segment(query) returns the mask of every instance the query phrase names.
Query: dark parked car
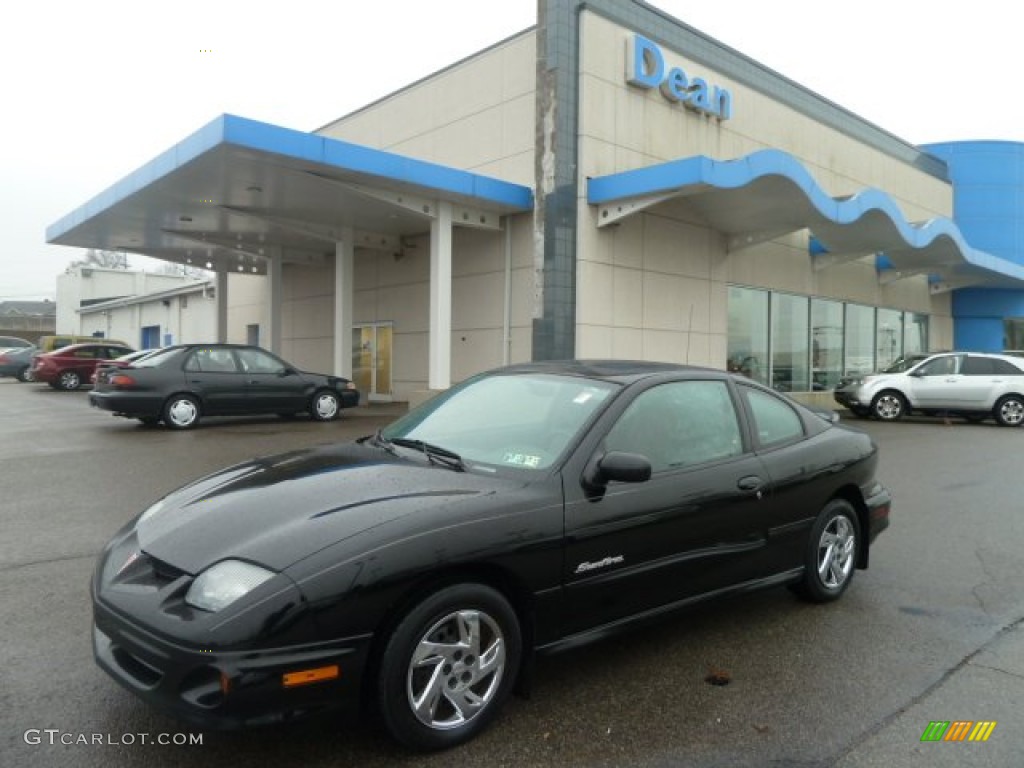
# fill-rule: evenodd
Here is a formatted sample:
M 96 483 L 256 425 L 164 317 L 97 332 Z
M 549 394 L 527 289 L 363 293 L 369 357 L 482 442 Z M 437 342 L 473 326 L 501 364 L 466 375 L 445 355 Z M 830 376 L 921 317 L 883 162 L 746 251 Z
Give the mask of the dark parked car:
M 359 393 L 348 379 L 324 374 L 303 372 L 267 351 L 255 346 L 224 344 L 168 346 L 136 361 L 122 370 L 110 371 L 98 380 L 89 397 L 91 405 L 148 424 L 163 422 L 170 428 L 188 429 L 197 425 L 203 416 L 214 416 L 274 413 L 286 417 L 307 412 L 315 420 L 328 421 L 337 418 L 342 409 L 358 405 Z
M 849 587 L 856 568 L 868 567 L 869 545 L 889 523 L 890 495 L 875 478 L 877 448 L 866 434 L 841 426 L 752 381 L 725 372 L 658 364 L 614 361 L 524 364 L 473 377 L 434 398 L 371 437 L 255 460 L 223 470 L 165 496 L 126 525 L 102 551 L 92 579 L 95 654 L 99 665 L 129 690 L 171 715 L 209 728 L 273 722 L 336 705 L 370 705 L 394 737 L 415 749 L 444 748 L 467 740 L 487 726 L 535 653 L 563 650 L 706 598 L 787 583 L 812 602 L 834 601 Z M 837 658 L 835 674 L 848 674 L 848 660 Z
M 35 354 L 32 359 L 32 375 L 35 381 L 44 382 L 57 389 L 75 390 L 89 383 L 96 366 L 100 360 L 117 357 L 134 352 L 132 348 L 109 342 L 74 344 L 49 352 Z
M 13 377 L 22 382 L 33 381 L 31 369 L 32 356 L 38 349 L 33 346 L 19 346 L 10 348 L 0 348 L 0 377 Z

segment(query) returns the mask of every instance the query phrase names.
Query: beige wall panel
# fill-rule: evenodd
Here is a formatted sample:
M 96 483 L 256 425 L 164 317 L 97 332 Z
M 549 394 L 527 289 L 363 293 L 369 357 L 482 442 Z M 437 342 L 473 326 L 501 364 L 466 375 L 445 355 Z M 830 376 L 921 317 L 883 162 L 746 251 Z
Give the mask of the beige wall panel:
M 503 365 L 501 328 L 457 331 L 452 334 L 451 346 L 452 350 L 452 377 L 453 383 L 460 381 L 476 373 Z
M 588 261 L 577 261 L 576 322 L 588 325 L 605 325 L 611 323 L 613 314 L 612 308 L 614 293 L 613 266 Z
M 519 327 L 526 326 L 532 326 L 532 320 L 533 294 L 535 286 L 535 276 L 532 267 L 513 269 L 511 279 L 511 313 L 510 317 L 511 325 Z
M 532 152 L 536 51 L 535 33 L 528 31 L 419 81 L 325 127 L 319 132 L 325 135 L 479 172 L 504 159 Z M 533 185 L 532 161 L 519 160 L 508 167 L 518 173 L 514 176 L 499 175 L 503 179 Z
M 464 227 L 453 227 L 453 246 L 452 273 L 454 277 L 503 271 L 505 267 L 505 233 Z
M 643 288 L 644 300 L 644 328 L 649 329 L 680 331 L 696 331 L 707 332 L 711 326 L 710 316 L 711 311 L 709 281 L 679 276 L 645 272 Z
M 504 273 L 490 273 L 482 275 L 471 275 L 453 279 L 452 284 L 452 330 L 467 329 L 502 328 L 504 315 Z
M 428 332 L 429 326 L 429 289 L 426 284 L 417 283 L 383 288 L 378 292 L 376 317 L 378 321 L 393 321 L 397 332 L 408 333 Z
M 512 326 L 510 336 L 510 363 L 529 362 L 532 358 L 532 325 L 526 326 Z
M 617 359 L 631 359 L 636 360 L 643 359 L 643 331 L 638 328 L 624 328 L 620 326 L 611 329 L 612 336 L 611 357 Z
M 616 267 L 613 271 L 613 288 L 611 321 L 614 326 L 622 328 L 639 328 L 643 326 L 644 306 L 644 273 L 640 270 L 621 267 Z
M 583 359 L 606 359 L 613 357 L 613 336 L 611 327 L 600 325 L 588 325 L 578 324 L 576 334 L 576 357 Z

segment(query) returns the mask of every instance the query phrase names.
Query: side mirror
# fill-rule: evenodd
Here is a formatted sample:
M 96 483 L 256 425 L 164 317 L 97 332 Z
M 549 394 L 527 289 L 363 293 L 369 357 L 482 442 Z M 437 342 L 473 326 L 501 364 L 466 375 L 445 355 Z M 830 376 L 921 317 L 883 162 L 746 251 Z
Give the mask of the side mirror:
M 650 479 L 652 470 L 651 462 L 645 456 L 634 453 L 612 451 L 590 462 L 584 474 L 584 481 L 587 487 L 593 490 L 599 490 L 612 481 L 631 483 L 645 482 Z

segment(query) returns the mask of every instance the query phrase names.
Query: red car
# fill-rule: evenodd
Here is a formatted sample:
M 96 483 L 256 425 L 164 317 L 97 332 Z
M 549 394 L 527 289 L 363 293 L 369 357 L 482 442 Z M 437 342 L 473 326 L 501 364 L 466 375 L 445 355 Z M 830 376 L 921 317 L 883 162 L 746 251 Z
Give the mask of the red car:
M 47 353 L 39 354 L 33 358 L 32 371 L 34 380 L 47 383 L 55 389 L 74 390 L 91 381 L 92 374 L 100 361 L 117 358 L 136 351 L 126 346 L 101 341 L 96 343 L 85 343 L 72 345 Z

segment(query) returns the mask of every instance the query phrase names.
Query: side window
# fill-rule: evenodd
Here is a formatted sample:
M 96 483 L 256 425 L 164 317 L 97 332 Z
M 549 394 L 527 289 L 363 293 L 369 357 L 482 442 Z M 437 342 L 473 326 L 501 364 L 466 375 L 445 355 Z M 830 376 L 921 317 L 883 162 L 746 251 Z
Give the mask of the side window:
M 922 365 L 917 371 L 924 376 L 939 376 L 957 374 L 958 357 L 954 355 L 950 355 L 934 359 Z
M 278 360 L 264 351 L 256 349 L 238 349 L 237 354 L 241 362 L 242 367 L 246 372 L 257 373 L 281 373 L 285 370 L 285 366 Z
M 803 423 L 796 411 L 787 403 L 781 399 L 764 392 L 746 387 L 742 387 L 752 414 L 756 434 L 761 445 L 766 446 L 779 444 L 803 437 L 804 433 Z
M 1004 360 L 995 359 L 991 359 L 995 374 L 1002 375 L 1010 375 L 1019 376 L 1024 374 L 1024 371 L 1023 371 L 1012 363 Z
M 688 381 L 663 384 L 641 393 L 628 407 L 610 431 L 605 440 L 605 450 L 642 454 L 650 460 L 654 472 L 698 464 L 737 455 L 743 451 L 736 411 L 724 381 Z
M 982 376 L 991 375 L 995 372 L 994 359 L 975 356 L 969 356 L 964 359 L 962 371 L 964 375 Z
M 215 348 L 202 348 L 195 351 L 186 365 L 186 370 L 208 372 L 227 372 L 234 373 L 238 370 L 233 356 L 230 350 Z
M 95 359 L 97 355 L 97 348 L 93 347 L 84 347 L 74 351 L 73 355 L 75 358 L 84 359 Z

